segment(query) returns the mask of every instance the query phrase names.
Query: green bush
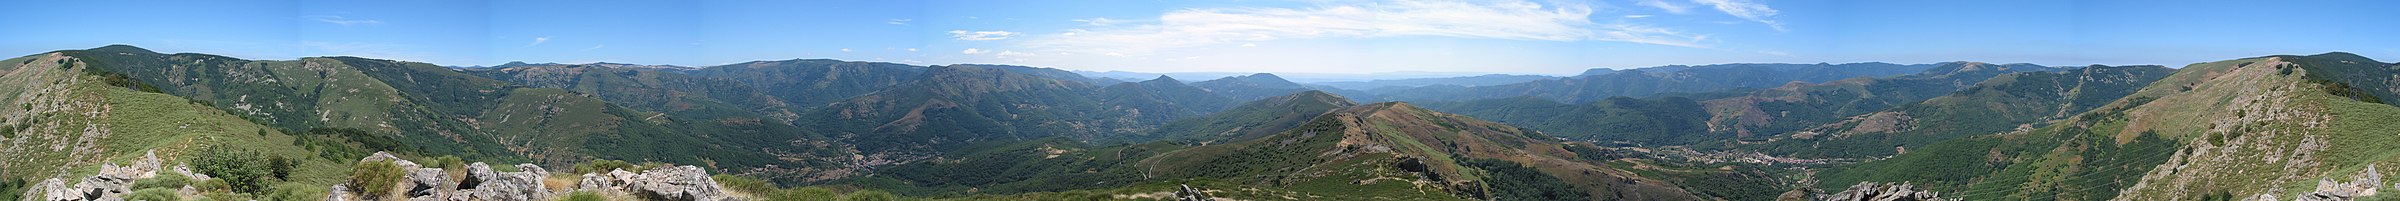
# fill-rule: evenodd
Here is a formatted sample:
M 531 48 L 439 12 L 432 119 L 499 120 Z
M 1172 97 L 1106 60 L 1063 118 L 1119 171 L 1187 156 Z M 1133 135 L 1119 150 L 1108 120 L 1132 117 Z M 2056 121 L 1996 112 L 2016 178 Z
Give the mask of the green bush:
M 212 176 L 217 180 L 224 180 L 233 192 L 248 193 L 255 193 L 263 190 L 269 173 L 267 166 L 257 151 L 233 148 L 222 145 L 210 147 L 201 152 L 194 165 L 200 173 Z
M 348 186 L 362 197 L 371 200 L 391 193 L 392 189 L 403 179 L 404 173 L 401 167 L 390 161 L 365 162 L 355 165 Z
M 463 170 L 463 168 L 466 164 L 461 157 L 449 155 L 445 155 L 440 157 L 437 157 L 429 161 L 433 164 L 427 164 L 426 167 L 442 168 L 448 170 Z
M 197 182 L 193 184 L 196 189 L 203 192 L 226 192 L 231 190 L 230 184 L 222 179 L 211 179 Z
M 232 193 L 220 192 L 212 192 L 210 193 L 204 193 L 200 196 L 202 196 L 203 200 L 222 201 L 235 201 L 250 200 L 248 199 L 244 199 L 245 195 Z
M 127 201 L 180 201 L 181 199 L 177 194 L 175 189 L 167 188 L 149 188 L 136 191 L 122 198 Z
M 899 200 L 899 197 L 891 193 L 875 190 L 861 190 L 859 191 L 850 193 L 850 194 L 843 196 L 845 201 L 895 201 Z
M 328 189 L 326 187 L 301 183 L 284 183 L 273 186 L 265 194 L 261 195 L 258 199 L 266 201 L 304 201 L 319 200 L 325 198 Z
M 161 188 L 180 188 L 191 184 L 190 178 L 179 174 L 159 174 L 155 177 L 136 181 L 131 188 L 136 189 Z
M 819 187 L 804 187 L 802 188 L 784 190 L 769 194 L 765 200 L 772 201 L 834 201 L 839 195 L 830 189 Z
M 718 174 L 711 177 L 721 185 L 726 188 L 742 192 L 762 195 L 777 192 L 779 188 L 770 183 L 762 180 L 735 175 L 723 174 Z
M 615 160 L 600 159 L 590 162 L 576 165 L 573 172 L 578 174 L 589 173 L 602 173 L 609 172 L 613 170 L 622 169 L 628 171 L 639 172 L 640 170 L 637 166 L 630 162 Z
M 298 162 L 296 160 L 280 155 L 269 156 L 267 162 L 267 166 L 271 175 L 279 181 L 288 181 L 291 173 L 296 167 Z
M 0 200 L 22 200 L 20 199 L 26 195 L 19 194 L 26 191 L 22 190 L 28 186 L 22 178 L 7 178 L 5 179 L 0 179 Z
M 605 201 L 606 199 L 596 193 L 588 191 L 575 191 L 566 196 L 561 200 L 568 201 Z

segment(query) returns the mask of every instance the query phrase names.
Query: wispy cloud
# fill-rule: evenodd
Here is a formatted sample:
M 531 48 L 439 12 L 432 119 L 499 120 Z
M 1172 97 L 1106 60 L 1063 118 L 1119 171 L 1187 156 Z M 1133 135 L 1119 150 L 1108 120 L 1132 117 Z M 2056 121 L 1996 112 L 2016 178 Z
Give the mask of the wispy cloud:
M 1687 14 L 1690 6 L 1664 1 L 1666 0 L 1638 0 L 1635 5 L 1647 6 L 1655 8 L 1674 14 Z
M 1111 19 L 1107 18 L 1091 18 L 1089 19 L 1076 19 L 1071 21 L 1082 22 L 1092 26 L 1108 26 L 1116 24 L 1126 22 L 1122 20 Z
M 953 30 L 948 32 L 957 40 L 978 41 L 1001 40 L 1017 35 L 1017 33 L 1004 31 L 977 31 Z
M 545 36 L 543 37 L 537 37 L 533 38 L 533 41 L 523 47 L 531 47 L 539 45 L 545 43 L 550 40 L 550 37 Z
M 896 25 L 907 25 L 913 20 L 911 19 L 890 19 L 886 21 L 887 24 Z
M 1005 59 L 1013 57 L 1023 57 L 1036 56 L 1036 54 L 1020 52 L 1012 51 L 1001 51 L 996 53 L 993 53 L 996 58 L 1000 58 Z
M 842 52 L 853 52 L 853 50 L 848 48 L 842 48 L 838 50 Z
M 355 42 L 305 41 L 300 41 L 299 45 L 305 50 L 303 54 L 315 55 L 342 56 L 352 56 L 382 59 L 390 59 L 408 61 L 437 62 L 431 52 L 418 51 L 413 46 L 389 43 Z
M 1614 41 L 1692 47 L 1699 47 L 1706 36 L 1687 34 L 1668 29 L 1628 23 L 1597 23 L 1589 19 L 1593 11 L 1590 6 L 1570 3 L 1539 4 L 1522 0 L 1391 0 L 1356 4 L 1328 4 L 1305 8 L 1202 8 L 1181 10 L 1162 14 L 1156 22 L 1129 26 L 1095 27 L 1089 30 L 1070 30 L 1065 33 L 1029 38 L 1025 45 L 1049 50 L 1097 53 L 1146 54 L 1160 50 L 1232 43 L 1286 39 L 1325 38 L 1364 38 L 1410 36 L 1430 36 L 1519 40 L 1564 41 Z
M 961 53 L 972 55 L 977 54 L 988 53 L 989 51 L 973 48 L 969 48 L 961 51 L 963 52 Z
M 1781 23 L 1772 18 L 1778 11 L 1763 4 L 1752 2 L 1748 0 L 1693 0 L 1693 2 L 1710 6 L 1729 15 L 1751 21 L 1762 23 L 1778 31 L 1787 31 Z
M 580 51 L 590 51 L 604 48 L 606 47 L 605 44 L 600 44 L 602 45 L 595 45 L 595 46 L 579 50 Z
M 308 15 L 303 17 L 304 19 L 344 26 L 363 25 L 370 25 L 381 24 L 381 21 L 368 19 L 350 19 L 343 16 L 335 15 Z

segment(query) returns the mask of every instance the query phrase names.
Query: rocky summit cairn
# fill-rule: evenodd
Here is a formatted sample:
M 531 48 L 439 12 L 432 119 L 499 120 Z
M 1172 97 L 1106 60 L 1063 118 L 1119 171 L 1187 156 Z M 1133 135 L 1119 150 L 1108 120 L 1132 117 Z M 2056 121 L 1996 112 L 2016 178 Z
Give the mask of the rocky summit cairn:
M 676 166 L 649 170 L 639 173 L 634 173 L 620 169 L 612 170 L 606 174 L 594 173 L 584 174 L 577 189 L 591 191 L 614 191 L 625 192 L 649 200 L 683 200 L 706 201 L 738 200 L 723 191 L 706 171 L 696 166 Z
M 1921 191 L 1914 189 L 1910 183 L 1887 184 L 1872 182 L 1865 182 L 1854 185 L 1843 191 L 1824 198 L 1823 200 L 1834 201 L 1928 201 L 1941 200 L 1954 201 L 1959 199 L 1949 199 L 1939 198 L 1938 193 L 1927 191 Z

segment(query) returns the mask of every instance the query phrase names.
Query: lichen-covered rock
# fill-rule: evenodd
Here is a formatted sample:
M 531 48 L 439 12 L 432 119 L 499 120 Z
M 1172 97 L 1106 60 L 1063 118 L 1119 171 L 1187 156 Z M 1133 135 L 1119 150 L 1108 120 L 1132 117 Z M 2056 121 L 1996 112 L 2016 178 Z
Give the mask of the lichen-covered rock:
M 524 171 L 503 173 L 494 171 L 486 164 L 478 162 L 467 166 L 468 173 L 467 178 L 458 184 L 458 190 L 451 195 L 450 200 L 457 201 L 514 201 L 549 200 L 552 193 L 543 187 L 542 182 L 547 175 L 547 171 L 537 166 L 529 164 L 521 164 L 516 166 Z
M 329 201 L 346 201 L 352 194 L 348 192 L 348 188 L 342 184 L 337 184 L 330 187 L 328 191 L 327 196 L 324 200 Z
M 1183 201 L 1200 201 L 1211 200 L 1211 198 L 1203 191 L 1191 187 L 1187 185 L 1183 185 L 1179 184 L 1180 189 L 1174 194 L 1176 200 Z
M 653 169 L 640 173 L 634 173 L 620 169 L 612 170 L 605 174 L 599 173 L 585 173 L 578 186 L 578 190 L 624 192 L 648 200 L 689 200 L 706 201 L 737 200 L 724 192 L 705 170 L 695 166 L 678 166 L 666 168 Z
M 703 200 L 708 201 L 729 200 L 730 196 L 724 193 L 710 175 L 703 169 L 693 166 L 677 166 L 675 167 L 648 170 L 632 179 L 626 179 L 628 189 L 632 194 L 651 200 Z
M 74 186 L 73 189 L 82 193 L 85 200 L 120 200 L 121 196 L 133 192 L 130 188 L 133 182 L 132 178 L 123 177 L 123 175 L 100 174 L 85 178 Z
M 362 163 L 376 161 L 391 161 L 405 170 L 412 170 L 422 168 L 420 165 L 406 160 L 401 159 L 387 152 L 382 152 L 380 151 L 360 160 L 359 163 Z
M 160 168 L 161 164 L 154 151 L 150 151 L 144 155 L 144 157 L 131 164 L 120 166 L 113 164 L 104 164 L 98 174 L 107 175 L 111 175 L 123 178 L 142 179 L 155 177 Z
M 2280 201 L 2277 197 L 2271 194 L 2259 194 L 2245 199 L 2242 201 Z
M 174 172 L 185 176 L 189 178 L 193 181 L 198 181 L 214 179 L 208 175 L 196 172 L 191 170 L 188 165 L 180 163 L 173 168 Z
M 1843 191 L 1825 198 L 1824 200 L 1835 201 L 1915 201 L 1948 200 L 1954 201 L 1959 199 L 1948 199 L 1940 198 L 1937 193 L 1926 191 L 1920 191 L 1913 188 L 1912 184 L 1907 183 L 1891 184 L 1887 185 L 1882 183 L 1870 182 L 1865 182 L 1854 185 Z
M 2374 165 L 2370 164 L 2367 168 L 2349 182 L 2338 182 L 2331 178 L 2322 178 L 2313 192 L 2297 198 L 2295 200 L 2314 201 L 2341 201 L 2352 200 L 2358 197 L 2374 196 L 2382 184 L 2380 173 L 2376 172 Z
M 420 168 L 407 174 L 405 178 L 406 182 L 402 186 L 407 190 L 404 192 L 406 197 L 413 201 L 419 200 L 432 201 L 447 200 L 451 193 L 448 189 L 454 189 L 447 177 L 440 168 Z
M 77 192 L 72 189 L 67 187 L 63 181 L 57 178 L 52 178 L 30 187 L 24 195 L 30 200 L 36 195 L 40 195 L 43 201 L 62 201 L 79 200 L 83 199 L 80 192 Z
M 618 186 L 612 177 L 598 173 L 586 173 L 581 176 L 576 189 L 586 191 L 603 191 L 622 190 L 613 188 Z

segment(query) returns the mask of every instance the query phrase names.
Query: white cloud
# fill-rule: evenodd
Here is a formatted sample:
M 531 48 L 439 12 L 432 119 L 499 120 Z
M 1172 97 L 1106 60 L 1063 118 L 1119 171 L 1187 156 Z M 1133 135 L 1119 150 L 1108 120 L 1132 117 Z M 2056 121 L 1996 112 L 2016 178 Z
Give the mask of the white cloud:
M 329 23 L 343 26 L 362 25 L 370 25 L 381 24 L 381 22 L 377 20 L 363 19 L 349 19 L 345 17 L 336 15 L 309 15 L 307 16 L 303 16 L 304 19 L 321 22 Z
M 1674 14 L 1687 14 L 1690 6 L 1668 2 L 1664 0 L 1639 0 L 1636 4 L 1638 5 L 1656 8 Z
M 1253 43 L 1245 43 L 1240 46 L 1244 47 L 1256 47 L 1257 45 Z
M 911 19 L 890 19 L 886 21 L 887 24 L 896 25 L 907 25 L 913 20 Z
M 1693 0 L 1693 2 L 1710 6 L 1717 10 L 1736 17 L 1764 24 L 1778 31 L 1787 31 L 1781 23 L 1771 18 L 1779 12 L 1763 4 L 1756 3 L 1745 0 Z
M 1124 22 L 1123 20 L 1119 20 L 1106 18 L 1092 18 L 1088 19 L 1076 19 L 1071 21 L 1082 22 L 1089 24 L 1087 25 L 1096 26 L 1108 26 Z
M 1636 24 L 1615 23 L 1609 24 L 1596 23 L 1589 19 L 1593 11 L 1590 6 L 1567 3 L 1546 5 L 1520 0 L 1389 0 L 1351 5 L 1322 5 L 1306 8 L 1202 8 L 1174 11 L 1162 14 L 1156 22 L 1126 26 L 1096 27 L 1090 30 L 1070 30 L 1065 33 L 1029 38 L 1024 45 L 1056 51 L 1100 53 L 1149 54 L 1160 50 L 1204 46 L 1214 44 L 1309 38 L 1366 38 L 1408 36 L 1429 36 L 1518 40 L 1569 41 L 1617 41 L 1689 47 L 1701 47 L 1699 43 L 1705 36 L 1684 34 L 1676 31 Z
M 530 47 L 539 45 L 547 42 L 551 38 L 550 37 L 543 37 L 535 37 L 532 42 L 524 46 L 526 47 Z
M 970 54 L 968 55 L 980 54 L 990 52 L 984 50 L 973 48 L 969 48 L 962 51 L 963 54 Z
M 1037 54 L 1019 52 L 1013 51 L 1001 51 L 993 54 L 995 57 L 1004 59 L 1014 57 L 1021 57 L 1034 56 Z
M 847 48 L 841 48 L 840 51 L 845 52 L 851 52 L 854 50 Z
M 978 41 L 1001 40 L 1017 35 L 1017 33 L 1004 31 L 977 31 L 953 30 L 949 32 L 956 40 Z
M 919 50 L 916 48 L 907 48 L 906 51 L 912 52 L 916 52 Z
M 580 51 L 588 51 L 600 49 L 607 47 L 603 44 L 599 45 L 597 45 L 592 47 L 579 50 Z
M 1628 18 L 1637 19 L 1643 18 L 1654 17 L 1651 15 L 1625 15 L 1624 18 Z

